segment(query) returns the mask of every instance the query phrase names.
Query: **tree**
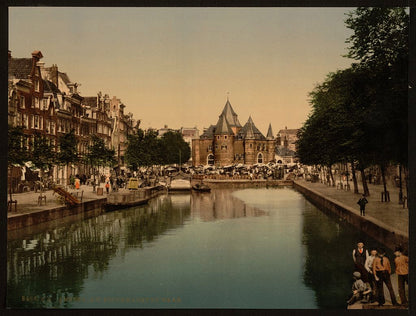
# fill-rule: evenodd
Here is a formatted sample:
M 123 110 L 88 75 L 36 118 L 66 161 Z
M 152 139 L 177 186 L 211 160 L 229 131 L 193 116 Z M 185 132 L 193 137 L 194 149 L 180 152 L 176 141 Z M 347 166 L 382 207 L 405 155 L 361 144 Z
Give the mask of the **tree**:
M 162 135 L 161 139 L 162 147 L 161 157 L 164 164 L 180 164 L 189 160 L 191 155 L 190 150 L 189 144 L 185 142 L 181 133 L 177 132 L 170 131 Z
M 62 165 L 66 166 L 66 170 L 68 171 L 68 168 L 69 164 L 74 163 L 78 161 L 77 144 L 77 140 L 74 133 L 74 132 L 73 128 L 70 132 L 63 135 L 59 137 L 59 151 L 57 155 L 57 162 L 61 164 Z
M 347 27 L 353 30 L 353 34 L 346 41 L 351 44 L 347 56 L 358 61 L 357 67 L 368 70 L 372 75 L 371 81 L 372 100 L 371 117 L 368 123 L 374 142 L 375 157 L 381 169 L 385 193 L 386 187 L 384 169 L 391 162 L 395 162 L 407 167 L 408 163 L 407 141 L 408 129 L 408 72 L 409 50 L 408 44 L 409 38 L 409 16 L 404 8 L 358 8 L 349 14 L 346 23 Z
M 128 143 L 125 156 L 127 162 L 133 170 L 137 170 L 138 167 L 143 166 L 149 166 L 161 163 L 160 154 L 161 151 L 160 146 L 160 142 L 157 138 L 157 132 L 153 130 L 144 131 L 138 127 L 133 135 L 128 135 Z
M 90 135 L 90 144 L 87 148 L 87 152 L 83 158 L 93 167 L 94 183 L 95 185 L 96 181 L 96 176 L 95 167 L 106 166 L 112 166 L 116 162 L 115 157 L 115 149 L 110 149 L 106 147 L 103 139 L 94 134 Z
M 30 153 L 30 160 L 35 166 L 41 170 L 41 177 L 45 170 L 50 168 L 54 165 L 56 161 L 56 157 L 55 152 L 48 140 L 45 136 L 36 133 L 34 136 L 33 145 L 33 149 Z
M 9 185 L 9 191 L 10 201 L 12 201 L 12 174 L 13 166 L 17 165 L 18 166 L 23 166 L 26 161 L 28 161 L 28 151 L 25 145 L 25 136 L 23 132 L 23 127 L 14 127 L 10 125 L 8 127 L 8 155 Z

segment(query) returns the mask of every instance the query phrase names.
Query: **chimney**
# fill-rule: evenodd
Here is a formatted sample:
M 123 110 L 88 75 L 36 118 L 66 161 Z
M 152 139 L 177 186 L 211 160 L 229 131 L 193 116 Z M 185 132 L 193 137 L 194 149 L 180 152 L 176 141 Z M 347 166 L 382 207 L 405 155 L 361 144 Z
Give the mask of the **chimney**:
M 43 56 L 41 52 L 39 51 L 35 51 L 33 52 L 32 53 L 32 57 L 37 63 L 42 57 L 43 59 Z
M 55 85 L 59 90 L 58 83 L 58 68 L 56 64 L 53 64 L 51 68 L 50 69 L 50 78 L 51 82 L 55 84 Z

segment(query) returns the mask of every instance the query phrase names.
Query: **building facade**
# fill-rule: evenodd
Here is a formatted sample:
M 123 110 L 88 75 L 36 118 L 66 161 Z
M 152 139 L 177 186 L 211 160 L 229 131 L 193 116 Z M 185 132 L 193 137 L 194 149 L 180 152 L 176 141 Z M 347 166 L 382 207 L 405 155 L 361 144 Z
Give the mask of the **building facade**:
M 255 164 L 268 163 L 274 159 L 275 149 L 275 142 L 270 124 L 266 138 L 258 129 L 250 116 L 248 120 L 243 127 L 238 120 L 238 116 L 234 111 L 228 99 L 224 108 L 216 124 L 211 126 L 203 132 L 199 139 L 192 140 L 192 162 L 194 166 L 201 165 L 210 165 L 223 166 L 242 163 L 250 165 Z
M 34 136 L 38 134 L 47 138 L 54 151 L 59 151 L 59 138 L 73 130 L 77 140 L 77 148 L 79 163 L 70 165 L 68 169 L 57 166 L 48 172 L 48 176 L 52 176 L 54 181 L 59 183 L 68 178 L 68 174 L 89 174 L 89 169 L 81 159 L 87 152 L 90 141 L 90 135 L 95 134 L 104 140 L 106 147 L 116 150 L 116 158 L 119 162 L 118 167 L 124 165 L 124 155 L 127 145 L 127 135 L 132 132 L 134 123 L 132 114 L 124 115 L 125 105 L 117 98 L 110 99 L 108 95 L 99 92 L 96 96 L 88 97 L 82 97 L 78 90 L 79 84 L 70 80 L 67 74 L 58 70 L 58 66 L 54 64 L 50 67 L 46 68 L 41 60 L 43 56 L 40 51 L 34 51 L 31 58 L 13 58 L 9 50 L 8 57 L 8 122 L 10 126 L 22 126 L 27 149 L 32 150 Z

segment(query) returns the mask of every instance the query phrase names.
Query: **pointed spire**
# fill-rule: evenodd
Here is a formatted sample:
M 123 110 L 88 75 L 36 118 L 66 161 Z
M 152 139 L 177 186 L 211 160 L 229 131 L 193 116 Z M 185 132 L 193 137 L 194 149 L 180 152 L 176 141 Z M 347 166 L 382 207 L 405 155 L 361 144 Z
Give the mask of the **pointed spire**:
M 267 134 L 266 138 L 269 140 L 273 140 L 274 139 L 273 134 L 271 123 L 269 123 L 268 131 Z
M 216 125 L 215 132 L 216 135 L 223 134 L 229 135 L 233 135 L 234 134 L 226 117 L 223 113 L 222 115 L 219 116 L 219 119 Z
M 226 118 L 230 126 L 234 126 L 241 127 L 241 125 L 238 119 L 238 117 L 236 113 L 234 111 L 229 101 L 228 97 L 227 96 L 227 101 L 225 106 L 221 114 L 221 115 L 225 115 Z

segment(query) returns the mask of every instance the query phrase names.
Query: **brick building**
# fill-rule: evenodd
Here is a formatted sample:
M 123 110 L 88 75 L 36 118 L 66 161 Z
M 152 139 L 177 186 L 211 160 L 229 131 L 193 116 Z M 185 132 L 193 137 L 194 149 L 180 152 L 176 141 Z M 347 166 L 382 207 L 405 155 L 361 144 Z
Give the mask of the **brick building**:
M 217 121 L 216 125 L 212 125 L 204 131 L 200 138 L 192 141 L 192 161 L 194 166 L 199 165 L 211 165 L 222 166 L 241 163 L 250 165 L 258 163 L 268 163 L 274 159 L 275 146 L 275 142 L 270 124 L 266 138 L 258 129 L 250 116 L 248 120 L 243 127 L 238 120 L 238 116 L 234 111 L 228 99 L 224 108 Z

